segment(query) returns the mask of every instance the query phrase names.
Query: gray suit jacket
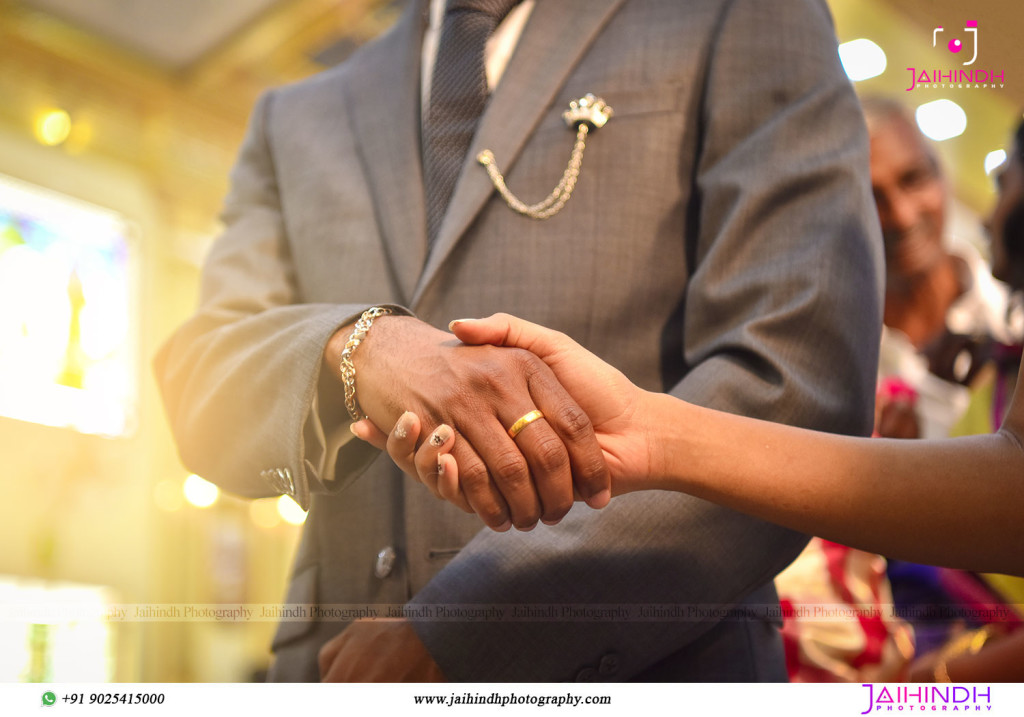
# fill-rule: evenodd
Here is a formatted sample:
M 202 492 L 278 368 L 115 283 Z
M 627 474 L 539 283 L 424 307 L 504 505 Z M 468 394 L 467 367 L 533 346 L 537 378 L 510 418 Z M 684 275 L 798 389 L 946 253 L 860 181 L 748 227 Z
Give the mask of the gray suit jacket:
M 186 465 L 228 489 L 251 496 L 288 492 L 310 510 L 287 601 L 305 603 L 640 605 L 650 603 L 716 606 L 775 599 L 765 584 L 801 550 L 804 537 L 681 494 L 647 493 L 620 497 L 600 513 L 578 504 L 560 526 L 506 535 L 480 530 L 479 520 L 435 499 L 363 444 L 334 440 L 348 431 L 339 388 L 321 372 L 321 353 L 331 333 L 374 304 L 398 306 L 440 327 L 454 318 L 506 311 L 566 332 L 646 387 L 739 413 L 838 432 L 869 431 L 880 321 L 881 251 L 867 175 L 866 141 L 859 106 L 839 63 L 827 11 L 820 0 L 539 0 L 478 130 L 435 246 L 428 257 L 419 153 L 419 69 L 424 7 L 417 1 L 393 30 L 336 69 L 266 95 L 256 107 L 226 205 L 226 230 L 208 257 L 199 311 L 164 348 L 156 361 L 171 421 Z M 770 679 L 784 676 L 772 625 L 710 618 L 697 620 L 419 621 L 416 630 L 452 680 L 689 679 Z M 569 101 L 591 91 L 609 101 L 616 116 L 590 138 L 575 194 L 561 213 L 546 221 L 527 220 L 508 209 L 473 158 L 481 148 L 492 148 L 513 190 L 530 202 L 544 197 L 561 177 L 574 138 L 559 116 Z M 340 622 L 284 622 L 275 641 L 277 678 L 316 679 L 316 650 L 345 624 Z M 375 575 L 377 554 L 390 545 L 398 558 L 384 578 Z

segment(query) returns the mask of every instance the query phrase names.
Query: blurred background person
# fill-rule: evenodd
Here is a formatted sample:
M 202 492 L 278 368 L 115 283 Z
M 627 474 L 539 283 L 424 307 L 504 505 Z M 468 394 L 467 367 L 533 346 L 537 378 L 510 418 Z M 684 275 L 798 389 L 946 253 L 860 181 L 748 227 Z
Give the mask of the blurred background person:
M 995 281 L 985 260 L 970 242 L 948 235 L 946 218 L 950 202 L 948 186 L 935 150 L 903 103 L 872 95 L 862 100 L 870 138 L 872 186 L 884 239 L 887 265 L 884 322 L 879 370 L 880 382 L 879 434 L 894 437 L 945 438 L 968 405 L 968 386 L 988 356 L 990 338 L 1006 339 L 1007 292 L 1005 286 Z M 889 402 L 899 407 L 896 414 L 916 407 L 918 435 L 895 416 L 886 415 Z M 907 388 L 915 398 L 908 400 Z

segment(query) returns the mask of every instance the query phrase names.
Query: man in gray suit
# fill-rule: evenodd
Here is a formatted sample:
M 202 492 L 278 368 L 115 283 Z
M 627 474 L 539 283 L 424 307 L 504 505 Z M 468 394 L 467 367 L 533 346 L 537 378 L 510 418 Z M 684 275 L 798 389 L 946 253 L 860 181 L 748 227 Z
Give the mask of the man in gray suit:
M 554 527 L 534 523 L 558 521 L 566 510 L 568 471 L 596 506 L 605 478 L 586 419 L 528 357 L 504 348 L 455 346 L 441 327 L 454 318 L 507 311 L 567 333 L 647 388 L 734 412 L 838 432 L 869 432 L 881 309 L 881 247 L 868 184 L 866 139 L 858 104 L 838 61 L 827 10 L 819 0 L 539 0 L 517 6 L 499 26 L 487 57 L 491 93 L 430 248 L 419 135 L 442 3 L 415 0 L 394 29 L 336 69 L 266 95 L 255 110 L 226 205 L 226 230 L 207 259 L 200 310 L 163 349 L 156 366 L 185 464 L 228 489 L 247 495 L 290 494 L 310 511 L 287 599 L 289 603 L 402 604 L 436 618 L 442 604 L 474 609 L 515 605 L 568 606 L 562 621 L 432 619 L 344 624 L 327 620 L 283 623 L 274 641 L 274 679 L 313 680 L 319 676 L 317 653 L 326 642 L 323 669 L 331 679 L 570 680 L 785 680 L 780 641 L 770 620 L 718 620 L 722 607 L 775 602 L 770 579 L 799 552 L 806 538 L 681 494 L 633 493 L 598 511 L 578 504 Z M 432 495 L 350 434 L 339 355 L 357 319 L 373 306 L 385 308 L 353 353 L 358 405 L 385 431 L 406 409 L 458 431 L 459 463 L 476 460 L 475 480 L 493 487 L 485 520 L 501 534 Z M 476 155 L 490 148 L 512 191 L 529 200 L 546 196 L 562 175 L 576 132 L 563 124 L 562 111 L 589 92 L 607 100 L 615 115 L 589 137 L 576 190 L 561 210 L 543 221 L 520 215 L 497 193 Z M 678 622 L 591 618 L 588 606 L 653 604 L 715 607 Z M 504 432 L 518 417 L 539 406 L 546 414 L 512 441 Z

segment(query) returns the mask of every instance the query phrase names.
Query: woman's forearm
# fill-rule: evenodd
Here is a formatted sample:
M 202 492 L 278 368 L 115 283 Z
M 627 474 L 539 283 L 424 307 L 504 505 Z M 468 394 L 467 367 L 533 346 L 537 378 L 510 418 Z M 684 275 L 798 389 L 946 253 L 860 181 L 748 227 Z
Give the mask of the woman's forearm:
M 696 407 L 662 394 L 647 394 L 644 403 L 655 442 L 656 487 L 684 491 L 791 528 L 870 551 L 920 562 L 1024 575 L 1024 528 L 1019 528 L 1024 497 L 1024 454 L 1019 439 L 1011 432 L 942 441 L 908 441 L 854 438 L 810 431 Z

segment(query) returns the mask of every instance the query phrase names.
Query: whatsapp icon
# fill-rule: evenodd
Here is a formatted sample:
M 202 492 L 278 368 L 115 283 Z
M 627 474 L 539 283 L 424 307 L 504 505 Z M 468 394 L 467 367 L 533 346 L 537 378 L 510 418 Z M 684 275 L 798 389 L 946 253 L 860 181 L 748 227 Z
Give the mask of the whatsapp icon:
M 42 704 L 45 706 L 51 706 L 55 704 L 57 699 L 56 695 L 52 692 L 48 691 L 43 693 L 42 698 Z

